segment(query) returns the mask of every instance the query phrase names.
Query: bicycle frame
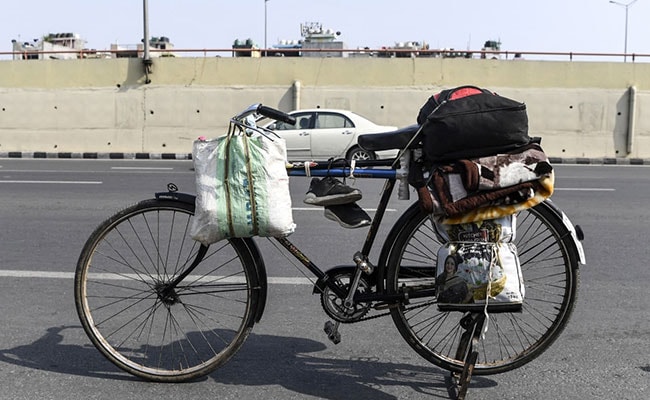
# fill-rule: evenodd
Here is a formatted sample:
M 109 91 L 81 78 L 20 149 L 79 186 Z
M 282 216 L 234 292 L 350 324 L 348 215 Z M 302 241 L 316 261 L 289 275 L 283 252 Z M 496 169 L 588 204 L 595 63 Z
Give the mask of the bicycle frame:
M 351 168 L 346 160 L 328 161 L 312 161 L 307 171 L 302 163 L 288 164 L 287 171 L 289 176 L 300 177 L 312 176 L 319 177 L 329 176 L 342 178 L 349 177 L 368 179 L 384 179 L 385 181 L 377 208 L 362 247 L 353 258 L 357 265 L 358 274 L 362 273 L 359 265 L 363 263 L 369 264 L 369 256 L 374 244 L 391 196 L 397 184 L 406 184 L 406 171 L 398 167 L 397 159 L 387 159 L 383 160 L 360 160 L 356 162 L 356 168 Z M 286 237 L 279 237 L 274 239 L 312 273 L 317 280 L 314 289 L 314 293 L 323 291 L 327 287 L 340 297 L 344 298 L 348 295 L 348 291 L 338 285 L 334 280 L 328 279 L 328 271 L 322 269 L 311 261 L 305 254 Z M 386 255 L 382 249 L 378 267 L 377 274 L 377 292 L 353 298 L 363 302 L 384 301 L 397 301 L 402 300 L 404 296 L 387 295 L 384 290 L 383 279 Z M 171 191 L 155 193 L 157 198 L 165 198 L 178 200 L 194 204 L 194 195 Z M 170 290 L 192 272 L 194 266 L 199 264 L 206 252 L 207 247 L 197 253 L 196 257 L 191 266 L 170 285 Z M 432 295 L 430 291 L 425 290 L 418 294 L 423 297 Z M 371 265 L 371 269 L 375 269 L 375 265 Z
M 375 274 L 377 290 L 367 294 L 359 294 L 349 299 L 358 302 L 388 302 L 392 303 L 405 300 L 405 296 L 385 293 L 384 279 L 385 260 L 387 256 L 387 249 L 382 248 L 377 268 L 369 262 L 369 257 L 391 196 L 397 183 L 407 185 L 406 178 L 407 171 L 398 167 L 397 159 L 387 159 L 385 160 L 370 160 L 356 161 L 359 168 L 345 167 L 349 163 L 344 160 L 336 162 L 316 162 L 310 168 L 308 174 L 301 164 L 288 170 L 289 176 L 319 176 L 350 177 L 376 179 L 385 179 L 379 202 L 361 250 L 354 255 L 353 259 L 356 264 L 355 280 L 357 280 L 364 270 L 369 274 Z M 345 298 L 354 292 L 355 283 L 348 289 L 340 287 L 334 280 L 329 279 L 328 271 L 324 271 L 316 265 L 286 237 L 275 238 L 284 248 L 298 260 L 318 279 L 315 284 L 314 293 L 321 293 L 327 287 L 340 297 Z M 410 297 L 425 297 L 432 296 L 434 289 L 429 290 L 425 289 L 412 293 Z M 362 168 L 366 166 L 379 167 L 385 168 Z M 401 164 L 408 160 L 402 159 Z M 370 271 L 366 268 L 370 265 Z
M 374 273 L 374 267 L 369 261 L 370 252 L 374 244 L 391 196 L 395 187 L 399 183 L 398 195 L 400 199 L 409 200 L 409 191 L 407 179 L 409 162 L 411 155 L 411 150 L 404 150 L 395 159 L 371 160 L 357 160 L 353 163 L 343 159 L 323 161 L 314 161 L 291 163 L 287 164 L 287 172 L 289 176 L 320 177 L 329 176 L 341 178 L 348 177 L 376 179 L 384 179 L 385 182 L 376 212 L 361 250 L 354 255 L 353 259 L 357 266 L 355 274 L 355 281 L 349 289 L 342 288 L 334 280 L 328 279 L 327 271 L 324 271 L 315 264 L 286 237 L 275 238 L 284 248 L 313 274 L 317 279 L 314 289 L 314 293 L 321 292 L 328 288 L 341 298 L 347 298 L 348 302 L 354 300 L 366 302 L 381 301 L 395 301 L 402 300 L 405 296 L 386 296 L 383 281 L 383 274 L 385 254 L 383 249 L 380 257 L 379 272 L 380 277 L 377 281 L 377 290 L 370 294 L 364 294 L 362 300 L 359 296 L 352 297 L 363 271 L 369 274 Z M 273 131 L 257 126 L 257 121 L 255 117 L 263 107 L 259 104 L 254 104 L 231 119 L 231 130 L 235 127 L 250 133 L 255 132 L 265 136 L 271 140 L 278 137 Z M 173 290 L 175 286 L 199 264 L 206 252 L 206 248 L 200 250 L 191 266 L 169 286 L 169 290 Z M 280 118 L 266 107 L 264 115 L 273 118 Z M 428 296 L 432 294 L 430 290 L 423 290 L 421 296 Z M 155 196 L 165 196 L 162 192 Z
M 288 169 L 289 176 L 321 176 L 348 177 L 352 176 L 361 178 L 382 179 L 386 180 L 378 206 L 362 248 L 354 257 L 357 266 L 362 263 L 368 263 L 368 258 L 373 245 L 398 177 L 398 170 L 393 168 L 387 169 L 375 169 L 371 168 L 365 169 L 349 168 L 330 168 L 333 164 L 326 162 L 311 167 L 309 173 L 300 167 Z M 315 289 L 321 291 L 327 286 L 342 298 L 348 294 L 334 282 L 327 278 L 327 273 L 321 269 L 285 237 L 275 239 L 318 278 Z M 393 166 L 395 160 L 387 160 L 383 162 L 368 162 L 376 165 Z M 363 167 L 366 163 L 359 160 L 359 166 Z

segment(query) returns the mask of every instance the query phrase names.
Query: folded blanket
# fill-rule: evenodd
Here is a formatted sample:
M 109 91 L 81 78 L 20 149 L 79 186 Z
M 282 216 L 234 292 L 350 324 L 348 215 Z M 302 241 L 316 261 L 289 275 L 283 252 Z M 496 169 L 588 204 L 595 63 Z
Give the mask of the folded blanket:
M 523 209 L 531 207 L 549 197 L 553 191 L 554 180 L 552 167 L 539 144 L 531 144 L 518 152 L 492 156 L 469 160 L 459 160 L 451 164 L 439 166 L 432 172 L 428 186 L 432 195 L 433 211 L 434 215 L 446 223 L 455 223 L 470 222 L 485 219 L 491 219 L 512 214 Z
M 508 202 L 507 198 L 495 201 L 494 203 L 490 203 L 480 207 L 471 209 L 456 215 L 439 218 L 442 224 L 459 224 L 499 218 L 514 214 L 516 213 L 535 206 L 548 198 L 552 195 L 554 188 L 554 175 L 551 173 L 549 177 L 544 177 L 535 182 L 535 188 L 531 194 L 531 196 L 524 200 L 519 202 Z
M 552 169 L 547 157 L 538 143 L 532 143 L 515 153 L 501 154 L 469 160 L 460 160 L 454 164 L 443 168 L 447 173 L 459 172 L 464 188 L 469 192 L 488 190 L 509 187 L 524 182 L 534 181 L 544 176 L 548 176 Z

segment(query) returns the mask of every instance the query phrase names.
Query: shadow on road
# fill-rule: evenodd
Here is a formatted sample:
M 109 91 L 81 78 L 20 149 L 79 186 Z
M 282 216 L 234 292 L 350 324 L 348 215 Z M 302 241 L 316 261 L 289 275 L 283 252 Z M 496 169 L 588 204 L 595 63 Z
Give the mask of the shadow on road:
M 242 348 L 227 364 L 211 374 L 208 378 L 226 385 L 258 386 L 279 385 L 292 392 L 328 399 L 349 398 L 351 394 L 358 399 L 396 399 L 394 387 L 399 387 L 434 398 L 450 398 L 453 388 L 448 372 L 435 367 L 413 365 L 402 363 L 387 362 L 373 356 L 342 359 L 324 357 L 322 353 L 329 347 L 315 340 L 301 338 L 251 334 Z M 44 336 L 32 343 L 0 351 L 0 362 L 12 364 L 23 367 L 66 374 L 115 380 L 138 380 L 139 378 L 123 373 L 102 356 L 92 345 L 63 344 L 63 332 L 68 329 L 81 329 L 81 326 L 62 326 L 49 328 Z M 469 391 L 497 385 L 495 381 L 481 377 L 474 377 Z
M 110 379 L 127 380 L 137 380 L 137 378 L 122 374 L 118 368 L 113 366 L 101 355 L 96 348 L 89 344 L 85 346 L 70 344 L 63 344 L 63 331 L 70 329 L 81 329 L 81 326 L 62 326 L 49 328 L 44 336 L 32 343 L 15 347 L 10 349 L 0 349 L 0 362 L 12 364 L 23 367 L 67 374 Z

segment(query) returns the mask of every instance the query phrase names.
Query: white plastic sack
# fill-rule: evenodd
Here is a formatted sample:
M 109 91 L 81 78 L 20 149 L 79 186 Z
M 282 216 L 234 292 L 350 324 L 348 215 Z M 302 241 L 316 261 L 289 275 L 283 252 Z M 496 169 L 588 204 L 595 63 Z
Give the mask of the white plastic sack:
M 207 245 L 227 238 L 261 236 L 281 237 L 293 233 L 296 226 L 293 222 L 288 177 L 286 169 L 286 145 L 283 138 L 269 138 L 258 135 L 249 136 L 241 133 L 227 135 L 211 140 L 198 140 L 194 142 L 192 155 L 195 171 L 197 193 L 195 215 L 191 222 L 190 233 L 193 239 Z
M 516 236 L 514 215 L 497 219 L 457 225 L 445 225 L 450 241 L 438 251 L 437 277 L 436 281 L 438 306 L 441 310 L 448 311 L 456 310 L 460 311 L 481 310 L 487 306 L 487 311 L 491 312 L 520 310 L 525 296 L 525 289 L 516 247 L 512 242 Z

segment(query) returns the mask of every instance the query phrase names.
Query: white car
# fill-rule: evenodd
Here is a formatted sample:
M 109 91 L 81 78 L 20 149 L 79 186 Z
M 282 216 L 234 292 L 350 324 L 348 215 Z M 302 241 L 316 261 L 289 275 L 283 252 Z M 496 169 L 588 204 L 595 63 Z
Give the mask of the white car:
M 348 110 L 334 109 L 305 109 L 292 111 L 288 113 L 296 118 L 296 124 L 292 125 L 278 121 L 263 126 L 272 130 L 286 140 L 288 161 L 325 160 L 332 158 L 341 158 L 363 160 L 395 157 L 399 151 L 395 150 L 383 151 L 377 153 L 364 150 L 357 143 L 358 136 L 362 134 L 382 133 L 396 130 L 398 127 L 377 125 L 363 117 Z

